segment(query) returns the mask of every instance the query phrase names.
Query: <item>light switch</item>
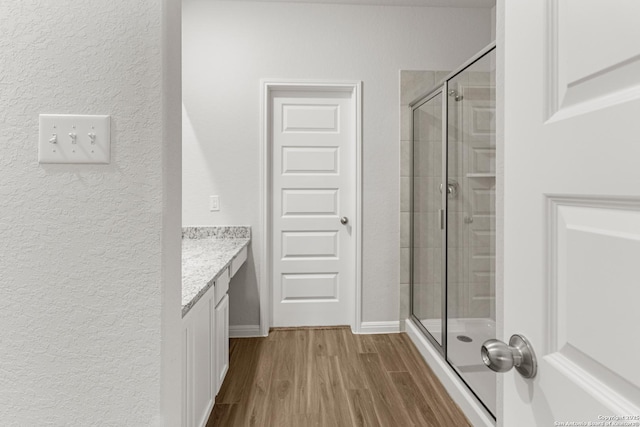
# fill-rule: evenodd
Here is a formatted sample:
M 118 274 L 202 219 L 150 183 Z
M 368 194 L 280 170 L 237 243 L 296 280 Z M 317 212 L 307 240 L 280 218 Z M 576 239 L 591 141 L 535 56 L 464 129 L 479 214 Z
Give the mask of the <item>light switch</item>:
M 38 156 L 39 163 L 69 163 L 92 164 L 106 164 L 110 162 L 110 115 L 63 115 L 41 114 L 39 118 L 39 133 Z
M 219 211 L 220 209 L 219 200 L 219 196 L 215 195 L 216 196 L 210 196 L 210 211 Z

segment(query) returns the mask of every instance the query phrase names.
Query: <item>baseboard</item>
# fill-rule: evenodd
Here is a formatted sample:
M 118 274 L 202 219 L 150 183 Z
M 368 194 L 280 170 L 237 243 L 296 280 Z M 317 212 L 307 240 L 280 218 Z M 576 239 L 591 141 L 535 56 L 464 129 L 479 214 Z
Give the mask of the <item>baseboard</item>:
M 473 426 L 495 427 L 495 421 L 491 416 L 477 400 L 448 364 L 445 362 L 440 354 L 427 340 L 422 334 L 416 325 L 409 318 L 405 322 L 406 332 L 409 337 L 427 363 L 431 368 L 452 398 L 460 408 Z
M 230 338 L 260 337 L 262 336 L 260 328 L 260 325 L 229 325 L 229 334 Z
M 400 332 L 400 321 L 372 321 L 370 322 L 362 322 L 360 326 L 359 334 L 377 334 L 392 333 L 396 333 Z
M 360 325 L 359 334 L 375 334 L 398 333 L 400 332 L 400 321 L 372 321 L 370 322 L 362 322 Z M 233 326 L 230 326 L 230 337 L 234 338 L 247 337 L 258 337 L 262 336 L 259 325 L 239 325 Z

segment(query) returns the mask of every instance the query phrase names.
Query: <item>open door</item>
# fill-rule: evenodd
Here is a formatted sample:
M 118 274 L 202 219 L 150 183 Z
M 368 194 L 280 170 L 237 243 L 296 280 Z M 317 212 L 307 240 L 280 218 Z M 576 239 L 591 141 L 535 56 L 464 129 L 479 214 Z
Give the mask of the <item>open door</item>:
M 526 336 L 537 357 L 537 375 L 527 380 L 513 369 L 503 375 L 503 411 L 497 415 L 501 426 L 604 425 L 640 425 L 640 305 L 640 24 L 640 2 L 633 0 L 532 0 L 515 2 L 504 1 L 504 65 L 504 341 L 516 333 Z

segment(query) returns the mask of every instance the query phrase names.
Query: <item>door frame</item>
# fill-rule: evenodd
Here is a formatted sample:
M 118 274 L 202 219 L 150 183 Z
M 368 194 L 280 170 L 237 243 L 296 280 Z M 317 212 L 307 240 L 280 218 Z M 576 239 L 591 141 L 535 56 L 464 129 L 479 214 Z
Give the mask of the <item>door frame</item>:
M 359 333 L 361 328 L 362 296 L 362 98 L 362 81 L 329 81 L 307 80 L 273 79 L 262 79 L 260 83 L 261 89 L 261 115 L 260 160 L 262 184 L 260 189 L 261 241 L 259 259 L 260 263 L 259 276 L 260 318 L 260 335 L 268 336 L 269 329 L 273 322 L 272 303 L 273 296 L 272 289 L 272 214 L 272 142 L 270 137 L 271 125 L 271 111 L 269 103 L 272 92 L 285 90 L 300 91 L 335 92 L 337 91 L 351 94 L 352 105 L 355 118 L 355 169 L 351 177 L 354 183 L 355 209 L 354 241 L 355 249 L 355 294 L 353 300 L 356 306 L 352 308 L 351 322 L 350 326 L 354 333 Z

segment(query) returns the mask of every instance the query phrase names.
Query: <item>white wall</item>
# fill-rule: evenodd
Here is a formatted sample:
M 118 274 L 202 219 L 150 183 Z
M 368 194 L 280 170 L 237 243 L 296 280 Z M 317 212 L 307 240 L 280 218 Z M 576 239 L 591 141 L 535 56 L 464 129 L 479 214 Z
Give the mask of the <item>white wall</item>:
M 257 258 L 261 238 L 259 203 L 260 78 L 363 80 L 363 229 L 363 321 L 398 321 L 399 293 L 399 220 L 400 202 L 399 179 L 399 69 L 452 69 L 490 42 L 490 9 L 461 9 L 274 3 L 237 1 L 185 0 L 183 4 L 183 225 L 247 224 L 252 226 L 254 239 L 252 248 Z M 249 260 L 249 267 L 231 288 L 231 324 L 256 326 L 259 322 L 256 258 Z M 221 212 L 208 212 L 208 195 L 220 194 Z
M 179 346 L 180 298 L 180 81 L 180 1 L 76 0 L 0 2 L 0 236 L 0 425 L 110 425 L 127 426 L 178 425 L 180 409 L 179 353 L 171 349 Z M 110 165 L 39 165 L 37 161 L 38 113 L 110 114 L 112 118 L 112 156 Z

